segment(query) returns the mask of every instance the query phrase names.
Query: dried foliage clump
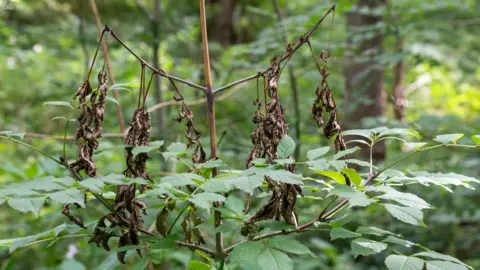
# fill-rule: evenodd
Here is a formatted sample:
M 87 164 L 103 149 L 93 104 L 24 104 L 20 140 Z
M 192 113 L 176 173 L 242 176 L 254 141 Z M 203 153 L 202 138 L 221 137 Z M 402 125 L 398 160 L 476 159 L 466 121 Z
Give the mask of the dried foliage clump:
M 282 70 L 280 66 L 280 61 L 272 59 L 270 68 L 265 77 L 264 91 L 268 94 L 269 100 L 266 106 L 266 114 L 264 115 L 260 112 L 261 104 L 258 98 L 254 103 L 258 110 L 254 113 L 253 122 L 258 125 L 251 135 L 254 146 L 247 160 L 247 167 L 251 167 L 253 159 L 260 158 L 266 158 L 268 163 L 273 163 L 273 160 L 278 159 L 277 148 L 281 139 L 288 134 L 288 124 L 285 120 L 285 110 L 280 102 L 278 90 L 278 81 Z M 301 193 L 300 186 L 283 183 L 279 183 L 269 177 L 265 177 L 269 188 L 272 192 L 272 196 L 269 201 L 250 217 L 247 223 L 251 224 L 262 220 L 271 219 L 280 220 L 281 216 L 286 223 L 297 226 L 297 216 L 295 212 L 295 208 L 297 193 Z M 290 164 L 285 164 L 285 169 L 291 172 L 295 171 L 294 165 Z
M 185 136 L 188 140 L 187 147 L 189 147 L 194 144 L 197 144 L 192 155 L 192 161 L 195 163 L 202 163 L 206 162 L 207 157 L 202 145 L 199 139 L 201 134 L 195 126 L 193 122 L 193 112 L 189 109 L 185 103 L 184 98 L 176 86 L 173 81 L 169 80 L 175 89 L 175 93 L 173 99 L 177 101 L 181 101 L 181 106 L 178 112 L 178 117 L 174 119 L 176 122 L 180 123 L 184 121 L 186 122 L 186 126 L 187 128 L 185 132 Z
M 317 66 L 319 69 L 322 80 L 320 84 L 315 91 L 316 97 L 312 107 L 312 113 L 317 124 L 319 128 L 323 126 L 324 134 L 328 139 L 330 139 L 335 136 L 335 150 L 338 152 L 346 149 L 345 143 L 341 134 L 342 129 L 338 121 L 337 108 L 336 104 L 333 97 L 332 92 L 328 84 L 327 79 L 329 73 L 328 69 L 325 65 L 321 67 Z M 328 58 L 330 55 L 330 51 L 325 51 L 320 54 L 320 59 L 326 63 Z M 323 117 L 324 112 L 330 113 L 329 120 L 325 124 Z
M 90 177 L 95 177 L 96 173 L 96 166 L 92 158 L 94 150 L 98 148 L 98 139 L 102 137 L 103 118 L 108 87 L 107 85 L 108 81 L 106 73 L 103 69 L 98 75 L 98 90 L 94 91 L 93 92 L 88 79 L 78 88 L 78 89 L 74 96 L 74 99 L 78 98 L 81 108 L 81 113 L 78 120 L 80 126 L 77 130 L 75 138 L 77 142 L 78 151 L 77 156 L 77 160 L 70 165 L 71 170 L 77 173 L 83 170 Z M 89 103 L 88 100 L 88 96 L 90 95 Z

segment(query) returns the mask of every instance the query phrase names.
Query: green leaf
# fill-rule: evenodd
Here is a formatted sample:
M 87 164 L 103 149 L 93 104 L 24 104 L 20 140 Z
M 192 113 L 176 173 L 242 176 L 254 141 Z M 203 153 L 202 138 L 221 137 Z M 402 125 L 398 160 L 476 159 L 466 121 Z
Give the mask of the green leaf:
M 458 140 L 464 136 L 464 134 L 463 134 L 457 133 L 459 134 L 451 134 L 437 135 L 434 139 L 434 140 L 443 144 L 447 144 L 453 142 L 451 143 L 456 144 Z
M 355 258 L 359 256 L 360 255 L 365 256 L 379 253 L 387 248 L 386 244 L 368 239 L 362 238 L 357 238 L 351 242 L 351 248 Z
M 295 254 L 308 254 L 314 256 L 314 255 L 310 249 L 306 246 L 298 241 L 292 238 L 284 236 L 279 236 L 281 237 L 277 237 L 269 239 L 265 242 L 269 247 L 284 251 L 285 252 Z
M 423 142 L 411 143 L 406 142 L 408 143 L 404 143 L 404 147 L 405 147 L 407 151 L 411 151 L 415 150 L 415 151 L 420 149 L 428 143 Z
M 346 163 L 350 163 L 358 165 L 364 167 L 370 167 L 370 163 L 368 162 L 356 159 L 348 159 L 344 160 Z M 378 167 L 374 166 L 372 167 L 375 169 Z
M 343 160 L 332 160 L 327 162 L 338 171 L 339 171 L 346 167 L 346 162 Z
M 10 138 L 11 137 L 17 137 L 21 139 L 22 140 L 24 139 L 25 133 L 15 133 L 12 131 L 0 131 L 0 135 L 4 135 Z
M 407 240 L 403 239 L 390 235 L 388 237 L 383 240 L 382 241 L 382 242 L 395 244 L 402 245 L 406 247 L 411 247 L 415 245 L 416 244 Z
M 295 163 L 295 160 L 291 158 L 288 158 L 284 159 L 277 159 L 273 160 L 275 163 L 283 165 L 286 164 L 291 164 Z
M 68 176 L 60 178 L 56 178 L 52 181 L 58 183 L 64 186 L 70 186 L 74 185 L 76 181 L 71 177 Z
M 390 255 L 385 259 L 385 264 L 389 270 L 422 270 L 424 265 L 424 261 L 418 258 L 413 257 L 409 257 L 401 255 Z
M 102 193 L 104 189 L 104 183 L 101 178 L 88 178 L 79 182 L 79 185 L 84 187 L 89 190 L 96 193 Z
M 115 99 L 115 98 L 108 96 L 105 97 L 106 100 L 111 102 L 114 103 L 119 106 L 120 105 L 118 101 L 118 100 Z
M 45 199 L 43 198 L 12 198 L 7 201 L 8 205 L 18 211 L 25 213 L 32 212 L 37 218 L 40 209 L 43 204 Z
M 331 165 L 327 160 L 322 158 L 323 159 L 321 159 L 310 161 L 305 162 L 309 165 L 310 169 L 316 171 L 314 170 L 324 171 L 329 169 Z
M 425 201 L 419 197 L 413 194 L 400 192 L 389 186 L 379 186 L 377 187 L 372 187 L 368 189 L 370 190 L 384 192 L 385 194 L 375 197 L 375 198 L 387 200 L 392 200 L 397 202 L 403 205 L 420 209 L 424 209 L 433 208 L 432 206 Z
M 480 135 L 474 135 L 470 138 L 478 145 L 480 145 Z
M 341 171 L 346 175 L 347 175 L 351 182 L 358 186 L 361 184 L 362 178 L 354 169 L 349 168 L 345 168 Z
M 341 158 L 345 156 L 353 153 L 361 149 L 357 146 L 355 147 L 341 151 L 337 152 L 334 156 L 333 158 L 336 160 Z
M 461 265 L 446 261 L 427 261 L 426 264 L 427 269 L 442 270 L 467 270 L 470 269 L 465 266 Z
M 43 106 L 63 106 L 71 108 L 73 110 L 75 110 L 73 106 L 72 106 L 70 102 L 64 101 L 48 101 L 50 102 L 45 102 L 44 101 Z
M 345 178 L 341 173 L 333 171 L 326 171 L 318 170 L 314 170 L 315 173 L 323 175 L 330 178 L 334 180 L 338 183 L 343 185 L 346 183 L 346 179 Z
M 211 202 L 218 201 L 225 201 L 226 199 L 225 197 L 219 194 L 204 192 L 206 193 L 195 194 L 192 198 L 188 199 L 189 201 L 202 208 L 207 210 L 211 208 Z
M 257 257 L 266 249 L 263 243 L 259 241 L 248 241 L 243 243 L 242 243 L 235 247 L 229 255 L 231 262 L 234 262 L 240 265 L 243 265 L 254 262 L 254 265 L 256 265 Z M 251 269 L 259 269 L 257 267 Z
M 209 265 L 200 261 L 194 260 L 193 260 L 188 263 L 188 269 L 191 270 L 211 270 L 210 265 Z
M 410 135 L 416 137 L 417 139 L 421 139 L 421 138 L 420 134 L 416 131 L 411 129 L 397 128 L 392 128 L 394 129 L 390 129 L 380 132 L 378 135 L 378 137 L 390 136 L 393 135 Z
M 392 232 L 377 228 L 372 226 L 368 227 L 361 226 L 356 229 L 356 232 L 362 234 L 366 234 L 378 236 L 391 235 L 397 235 L 393 233 Z
M 471 267 L 456 258 L 452 257 L 453 256 L 446 255 L 433 251 L 425 251 L 427 252 L 422 252 L 414 254 L 413 256 L 420 257 L 426 257 L 434 259 L 438 259 L 440 260 L 447 261 L 462 265 L 467 267 Z
M 121 87 L 121 88 L 128 87 L 136 87 L 140 86 L 140 84 L 135 82 L 129 82 L 125 83 L 119 83 L 112 85 L 109 89 L 109 90 L 113 90 L 117 89 Z
M 233 185 L 229 182 L 227 178 L 214 178 L 207 181 L 201 185 L 201 187 L 204 191 L 211 192 L 227 192 L 233 189 Z
M 18 249 L 19 248 L 24 247 L 41 238 L 50 238 L 58 236 L 57 235 L 69 227 L 65 223 L 54 228 L 41 233 L 36 234 L 21 238 L 14 239 L 9 246 L 9 252 L 11 253 Z
M 270 171 L 265 174 L 273 180 L 280 182 L 291 184 L 297 184 L 302 185 L 303 183 L 300 176 L 284 170 L 277 170 L 273 171 Z
M 59 202 L 63 204 L 68 203 L 76 203 L 80 205 L 81 207 L 85 207 L 84 200 L 84 194 L 78 190 L 74 188 L 70 188 L 72 189 L 67 189 L 65 190 L 47 194 L 45 194 L 46 196 L 55 201 Z
M 384 205 L 388 212 L 397 219 L 403 222 L 418 226 L 425 226 L 424 222 L 423 221 L 423 215 L 422 211 L 417 208 L 409 207 L 404 207 L 396 205 L 390 204 L 386 204 Z
M 203 166 L 201 167 L 206 168 L 221 168 L 228 167 L 228 165 L 221 160 L 219 159 L 215 159 L 217 160 L 209 160 L 201 165 Z
M 155 150 L 161 147 L 164 143 L 164 141 L 153 141 L 155 142 L 151 142 L 146 146 L 138 146 L 133 148 L 132 150 L 132 154 L 135 156 L 140 153 L 147 153 L 153 150 Z
M 179 174 L 176 174 L 170 175 L 160 178 L 160 182 L 163 183 L 168 183 L 172 185 L 173 186 L 175 186 L 197 185 L 198 184 L 193 181 L 193 179 L 202 179 L 202 177 L 198 175 L 189 173 L 183 173 Z
M 357 206 L 364 207 L 365 207 L 369 205 L 374 202 L 374 200 L 370 199 L 363 193 L 351 187 L 344 185 L 340 185 L 333 187 L 335 188 L 331 190 L 331 193 L 327 196 L 336 195 L 343 198 L 349 199 L 350 208 L 351 207 Z
M 330 232 L 330 239 L 333 240 L 337 239 L 354 238 L 361 236 L 361 234 L 359 233 L 353 232 L 342 227 L 334 227 Z
M 294 141 L 290 136 L 287 135 L 283 137 L 282 138 L 277 148 L 277 154 L 279 157 L 280 158 L 286 158 L 292 154 L 293 154 L 296 145 Z
M 307 159 L 311 161 L 316 159 L 320 157 L 325 155 L 330 149 L 330 147 L 328 146 L 324 147 L 318 148 L 317 149 L 309 150 L 307 153 Z
M 184 155 L 186 151 L 187 147 L 185 144 L 177 142 L 178 143 L 173 143 L 169 146 L 167 148 L 168 151 L 167 152 L 163 152 L 162 155 L 164 156 L 165 160 L 167 160 L 172 157 L 179 157 Z
M 284 253 L 274 249 L 267 248 L 263 252 L 259 254 L 257 258 L 257 262 L 260 267 L 260 269 L 279 270 L 293 270 L 293 263 L 291 259 Z
M 236 188 L 241 190 L 247 193 L 252 194 L 254 193 L 254 189 L 261 186 L 262 185 L 264 181 L 264 177 L 260 175 L 253 175 L 249 176 L 245 176 L 233 177 L 226 180 L 227 181 Z
M 368 129 L 358 129 L 354 130 L 350 130 L 344 131 L 342 132 L 342 136 L 359 136 L 373 140 L 372 134 L 372 130 Z

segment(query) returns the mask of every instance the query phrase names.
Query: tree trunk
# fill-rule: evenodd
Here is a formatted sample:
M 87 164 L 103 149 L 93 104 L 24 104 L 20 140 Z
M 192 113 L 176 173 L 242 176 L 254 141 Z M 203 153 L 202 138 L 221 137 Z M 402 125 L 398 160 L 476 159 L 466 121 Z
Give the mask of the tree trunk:
M 160 40 L 159 26 L 160 22 L 160 0 L 155 0 L 153 15 L 151 22 L 152 25 L 153 43 L 152 42 L 153 57 L 152 61 L 155 68 L 160 68 L 160 56 L 159 58 Z M 159 139 L 163 139 L 164 122 L 163 107 L 157 110 L 156 114 L 158 130 L 156 132 Z M 155 103 L 157 104 L 161 103 L 163 99 L 162 96 L 161 84 L 160 80 L 160 76 L 154 76 L 155 96 Z
M 386 93 L 384 87 L 384 67 L 378 63 L 377 58 L 382 52 L 383 35 L 380 29 L 369 29 L 375 33 L 371 38 L 365 38 L 366 28 L 372 28 L 382 22 L 383 16 L 373 12 L 358 12 L 358 10 L 367 8 L 371 11 L 385 6 L 387 0 L 359 0 L 357 4 L 357 9 L 347 14 L 347 29 L 350 34 L 347 39 L 346 56 L 346 65 L 344 69 L 346 92 L 346 103 L 350 108 L 346 124 L 349 129 L 354 128 L 358 128 L 363 118 L 370 117 L 378 117 L 384 115 L 386 104 Z M 385 145 L 378 143 L 374 149 L 373 158 L 378 161 L 385 159 Z
M 220 0 L 220 11 L 216 19 L 216 26 L 215 35 L 214 39 L 216 40 L 225 47 L 233 43 L 233 14 L 236 2 L 236 0 Z
M 401 59 L 394 65 L 393 69 L 394 73 L 393 80 L 393 100 L 395 119 L 402 122 L 406 122 L 406 114 L 407 100 L 405 99 L 404 86 L 403 82 L 405 73 L 405 63 L 403 59 Z M 402 53 L 404 47 L 402 38 L 399 36 L 397 36 L 396 47 L 396 53 Z

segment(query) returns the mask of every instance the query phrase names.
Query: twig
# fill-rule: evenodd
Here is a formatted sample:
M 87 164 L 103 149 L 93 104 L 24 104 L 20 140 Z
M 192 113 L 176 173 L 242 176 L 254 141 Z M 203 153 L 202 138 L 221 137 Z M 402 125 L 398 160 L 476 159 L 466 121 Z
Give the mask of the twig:
M 210 63 L 208 41 L 206 15 L 205 0 L 199 0 L 200 6 L 200 15 L 201 23 L 202 41 L 204 65 L 204 70 L 206 86 L 205 91 L 207 102 L 208 113 L 210 134 L 210 159 L 216 159 L 217 155 L 216 127 L 215 114 L 215 97 L 212 88 L 211 72 Z M 223 241 L 223 236 L 222 232 L 216 232 L 216 250 L 217 254 L 224 254 Z M 221 212 L 215 209 L 214 214 L 214 224 L 216 228 L 222 224 L 222 219 Z M 218 168 L 214 168 L 212 172 L 212 177 L 215 177 L 218 172 Z M 221 206 L 221 202 L 216 203 L 218 207 Z
M 75 136 L 68 136 L 64 137 L 63 135 L 53 135 L 37 133 L 27 132 L 26 134 L 25 132 L 25 137 L 40 138 L 42 139 L 49 138 L 57 140 L 65 140 L 63 139 L 70 140 L 75 140 Z M 104 138 L 123 138 L 125 135 L 121 133 L 105 133 L 101 135 Z
M 295 52 L 304 44 L 308 41 L 310 37 L 316 29 L 331 12 L 335 10 L 336 5 L 333 5 L 322 17 L 318 22 L 314 25 L 303 35 L 297 40 L 293 46 L 291 46 L 289 50 L 285 53 L 282 56 L 278 61 L 280 63 L 284 62 L 286 59 L 288 63 L 288 61 Z M 258 73 L 231 83 L 214 90 L 214 93 L 217 93 L 232 87 L 238 84 L 255 79 L 263 75 L 269 71 L 270 67 L 263 71 Z
M 108 54 L 108 46 L 106 42 L 102 40 L 102 47 L 104 54 L 106 64 L 107 68 L 108 76 L 110 80 L 113 85 L 115 84 L 115 79 L 114 75 L 112 71 L 111 64 Z M 90 5 L 93 13 L 95 17 L 97 29 L 98 29 L 99 33 L 102 31 L 101 21 L 100 16 L 97 9 L 96 2 L 95 0 L 90 0 Z M 125 129 L 124 119 L 122 110 L 119 103 L 117 103 L 116 109 L 121 133 L 124 133 Z M 119 99 L 119 95 L 118 91 L 113 91 L 114 98 L 118 101 Z
M 139 56 L 129 47 L 123 42 L 115 32 L 106 25 L 105 24 L 104 32 L 110 32 L 111 36 L 121 45 L 134 56 L 137 60 L 141 62 L 141 64 L 146 66 L 147 67 L 156 74 L 174 81 L 177 81 L 185 84 L 193 88 L 205 91 L 206 88 L 189 81 L 170 75 L 161 69 L 157 69 L 143 59 Z

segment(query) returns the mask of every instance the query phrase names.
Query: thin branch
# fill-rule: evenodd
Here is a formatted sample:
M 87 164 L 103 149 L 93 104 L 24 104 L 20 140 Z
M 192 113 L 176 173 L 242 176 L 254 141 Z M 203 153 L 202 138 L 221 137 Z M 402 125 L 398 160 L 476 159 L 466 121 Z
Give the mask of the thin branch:
M 310 37 L 316 29 L 331 12 L 335 10 L 336 5 L 333 5 L 322 17 L 318 22 L 314 25 L 294 43 L 294 45 L 290 47 L 282 56 L 277 62 L 281 63 L 285 61 L 287 62 L 297 50 L 308 41 Z M 269 71 L 270 67 L 265 70 L 254 75 L 239 80 L 226 85 L 214 90 L 214 93 L 217 93 L 227 89 L 241 83 L 255 79 L 263 75 Z
M 105 24 L 104 32 L 110 32 L 111 36 L 121 45 L 134 56 L 137 60 L 141 62 L 141 64 L 146 66 L 147 67 L 156 74 L 174 81 L 177 81 L 185 84 L 193 88 L 199 89 L 200 90 L 205 91 L 206 88 L 189 81 L 170 75 L 169 75 L 164 71 L 161 68 L 157 69 L 143 59 L 139 56 L 129 47 L 121 40 L 115 32 L 106 25 Z
M 63 135 L 55 135 L 43 134 L 39 133 L 27 132 L 26 134 L 25 132 L 25 137 L 38 138 L 44 139 L 47 138 L 58 140 L 65 140 L 63 139 L 70 140 L 75 140 L 75 136 L 68 136 L 64 137 Z M 103 139 L 104 138 L 123 138 L 125 135 L 126 134 L 118 133 L 106 133 L 102 134 Z
M 102 47 L 104 54 L 106 64 L 107 68 L 108 76 L 110 80 L 113 85 L 115 84 L 115 78 L 112 69 L 110 60 L 108 54 L 108 46 L 107 44 L 103 39 L 102 43 Z M 97 29 L 98 29 L 99 33 L 102 32 L 102 36 L 103 35 L 100 16 L 97 9 L 96 2 L 95 0 L 90 0 L 90 5 L 93 13 L 95 17 Z M 123 113 L 119 102 L 117 102 L 117 106 L 116 107 L 118 120 L 121 133 L 125 132 L 125 127 Z M 114 98 L 118 101 L 119 99 L 119 95 L 118 91 L 113 91 Z
M 10 137 L 2 136 L 0 136 L 0 139 L 4 139 L 9 140 L 18 144 L 22 145 L 35 151 L 39 153 L 52 160 L 61 165 L 63 165 L 63 163 L 59 160 L 50 155 L 43 151 L 33 146 L 28 144 L 21 141 L 19 141 Z

